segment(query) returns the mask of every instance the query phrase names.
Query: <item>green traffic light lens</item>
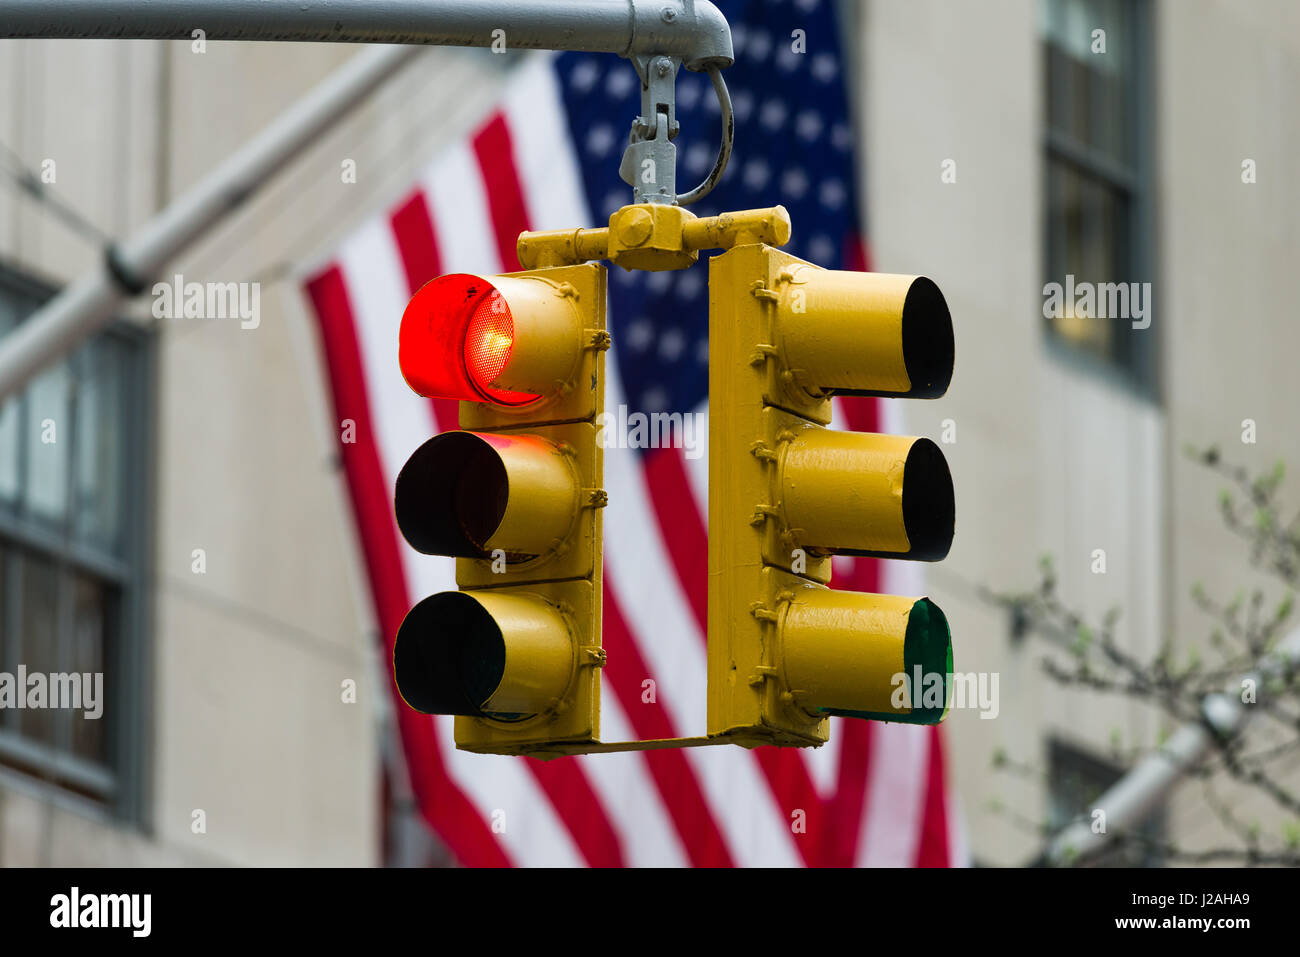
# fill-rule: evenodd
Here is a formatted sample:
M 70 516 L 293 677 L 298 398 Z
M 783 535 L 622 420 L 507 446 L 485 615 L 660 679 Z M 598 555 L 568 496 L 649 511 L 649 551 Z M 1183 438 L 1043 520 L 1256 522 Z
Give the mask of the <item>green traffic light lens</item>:
M 912 709 L 907 712 L 866 712 L 824 709 L 825 713 L 836 716 L 912 724 L 931 725 L 940 723 L 946 715 L 951 698 L 953 661 L 950 629 L 946 617 L 940 608 L 927 598 L 917 599 L 910 612 L 904 638 L 904 673 Z

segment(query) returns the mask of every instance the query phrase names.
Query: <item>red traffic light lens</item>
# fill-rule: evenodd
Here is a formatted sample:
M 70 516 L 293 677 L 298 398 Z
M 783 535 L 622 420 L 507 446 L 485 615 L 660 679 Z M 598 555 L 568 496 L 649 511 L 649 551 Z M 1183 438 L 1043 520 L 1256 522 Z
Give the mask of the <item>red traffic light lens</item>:
M 465 274 L 454 274 L 434 279 L 419 289 L 407 305 L 399 330 L 399 364 L 409 386 L 420 395 L 510 406 L 524 405 L 539 398 L 538 394 L 500 389 L 493 385 L 508 365 L 515 342 L 515 327 L 508 301 L 492 283 L 481 277 Z
M 509 359 L 514 340 L 514 323 L 508 305 L 498 291 L 494 290 L 480 299 L 469 322 L 464 349 L 466 363 L 470 376 L 478 387 L 486 391 L 504 369 Z

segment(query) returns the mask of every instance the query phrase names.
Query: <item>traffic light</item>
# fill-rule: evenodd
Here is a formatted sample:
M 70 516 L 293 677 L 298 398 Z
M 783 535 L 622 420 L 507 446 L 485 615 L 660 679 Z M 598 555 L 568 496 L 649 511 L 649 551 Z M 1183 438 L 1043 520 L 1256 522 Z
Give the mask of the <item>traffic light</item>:
M 490 277 L 456 274 L 434 279 L 415 293 L 402 317 L 399 338 L 399 365 L 408 384 L 418 395 L 459 400 L 459 430 L 437 434 L 414 452 L 397 477 L 394 502 L 398 527 L 409 544 L 424 554 L 456 557 L 457 591 L 427 596 L 411 609 L 396 635 L 393 666 L 399 692 L 410 706 L 424 713 L 456 715 L 455 739 L 462 750 L 518 754 L 552 742 L 593 742 L 599 738 L 599 668 L 605 660 L 601 645 L 601 509 L 605 504 L 602 451 L 595 435 L 603 403 L 603 353 L 610 343 L 605 323 L 606 273 L 600 264 L 579 264 Z
M 710 261 L 710 384 L 708 678 L 708 733 L 746 744 L 816 745 L 826 741 L 828 715 L 928 724 L 942 720 L 949 700 L 952 663 L 948 623 L 931 600 L 830 590 L 832 554 L 938 561 L 947 556 L 954 530 L 954 489 L 943 453 L 928 439 L 829 430 L 832 395 L 932 398 L 944 394 L 951 378 L 954 348 L 950 314 L 940 290 L 927 278 L 824 270 L 761 242 L 734 246 Z

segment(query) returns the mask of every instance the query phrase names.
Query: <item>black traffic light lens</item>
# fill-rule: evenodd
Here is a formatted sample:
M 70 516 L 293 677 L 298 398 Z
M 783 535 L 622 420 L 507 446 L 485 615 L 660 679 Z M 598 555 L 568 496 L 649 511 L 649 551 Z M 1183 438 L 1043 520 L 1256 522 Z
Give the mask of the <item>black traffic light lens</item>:
M 944 395 L 950 383 L 954 364 L 955 345 L 951 316 L 945 300 L 937 285 L 925 277 L 918 277 L 910 286 L 904 302 L 902 318 L 902 340 L 904 361 L 912 389 L 907 395 L 914 398 L 935 398 Z
M 403 536 L 412 547 L 425 554 L 472 558 L 486 558 L 488 541 L 499 527 L 505 514 L 509 491 L 507 471 L 499 453 L 481 437 L 469 432 L 450 432 L 432 438 L 414 453 L 400 472 L 396 484 L 394 500 L 397 523 Z
M 950 549 L 955 529 L 955 495 L 951 476 L 944 454 L 932 440 L 921 438 L 914 442 L 908 452 L 904 468 L 902 504 L 904 524 L 911 550 L 903 558 L 924 561 L 940 561 L 946 557 Z
M 499 626 L 483 606 L 469 595 L 459 592 L 445 592 L 425 598 L 409 612 L 398 631 L 394 647 L 394 673 L 399 693 L 412 708 L 423 713 L 485 717 L 481 706 L 489 700 L 500 684 L 505 671 L 505 642 Z

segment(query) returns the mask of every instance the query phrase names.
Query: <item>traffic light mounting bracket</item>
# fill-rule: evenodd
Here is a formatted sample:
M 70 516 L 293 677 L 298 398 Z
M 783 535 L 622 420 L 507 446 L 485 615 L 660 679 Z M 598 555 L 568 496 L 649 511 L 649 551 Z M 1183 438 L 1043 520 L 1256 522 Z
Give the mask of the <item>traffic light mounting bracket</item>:
M 650 271 L 679 270 L 695 264 L 702 249 L 728 249 L 741 244 L 766 243 L 779 246 L 789 241 L 792 221 L 783 206 L 699 218 L 681 207 L 647 203 L 623 207 L 611 215 L 608 227 L 521 233 L 516 247 L 521 265 L 530 270 L 607 260 L 626 269 Z M 482 725 L 473 719 L 457 718 L 457 747 L 475 752 L 524 754 L 543 760 L 569 755 L 639 751 L 736 744 L 752 747 L 770 741 L 738 731 L 707 736 L 610 742 L 587 739 L 564 741 L 529 741 L 525 728 L 517 744 L 506 745 L 489 735 L 478 741 L 475 732 Z M 578 667 L 601 667 L 604 663 L 603 651 Z M 606 332 L 592 346 L 604 349 L 610 342 Z M 461 575 L 474 563 L 461 560 Z M 502 427 L 501 419 L 494 416 L 493 426 Z M 799 743 L 821 743 L 812 737 Z M 463 428 L 484 424 L 462 422 Z
M 784 285 L 800 283 L 799 270 L 818 268 L 769 248 L 785 245 L 791 237 L 791 219 L 783 206 L 698 217 L 679 206 L 653 202 L 624 206 L 612 214 L 607 227 L 525 232 L 517 240 L 518 260 L 527 271 L 606 260 L 627 270 L 659 271 L 678 270 L 694 265 L 701 250 L 752 247 L 776 253 L 784 265 L 750 285 L 751 296 L 763 303 L 765 315 L 780 301 Z M 830 397 L 799 382 L 799 369 L 778 370 L 781 345 L 770 325 L 756 344 L 749 364 L 759 375 L 764 406 L 760 414 L 762 438 L 749 447 L 764 476 L 759 482 L 770 493 L 755 507 L 748 523 L 759 535 L 764 566 L 760 573 L 762 599 L 752 602 L 749 613 L 761 633 L 777 628 L 803 593 L 824 591 L 830 576 L 830 557 L 813 552 L 806 556 L 806 565 L 796 574 L 780 558 L 801 529 L 790 528 L 783 517 L 775 487 L 782 451 L 808 424 L 830 422 Z M 530 740 L 526 728 L 518 741 L 506 744 L 488 734 L 477 740 L 479 721 L 457 717 L 457 747 L 475 752 L 528 755 L 543 760 L 569 755 L 642 751 L 735 744 L 750 748 L 762 745 L 818 746 L 827 740 L 827 717 L 798 705 L 799 687 L 783 689 L 777 673 L 762 661 L 753 661 L 738 678 L 763 700 L 760 722 L 729 723 L 713 713 L 717 702 L 737 691 L 723 691 L 721 677 L 710 674 L 710 732 L 707 736 L 602 742 L 574 727 L 578 740 Z M 605 664 L 604 650 L 594 646 L 582 648 L 575 668 L 593 671 Z M 608 332 L 585 330 L 591 336 L 587 348 L 599 352 L 609 347 Z M 588 507 L 604 507 L 603 494 L 597 493 Z M 499 429 L 510 428 L 500 419 L 489 423 Z M 594 586 L 599 590 L 601 577 L 597 569 Z M 489 424 L 462 421 L 462 427 Z M 595 702 L 599 701 L 598 684 L 594 684 Z

